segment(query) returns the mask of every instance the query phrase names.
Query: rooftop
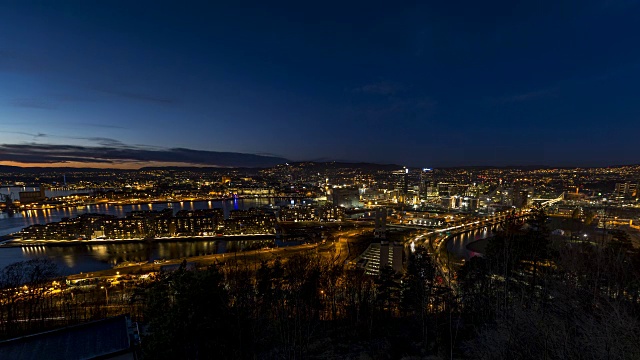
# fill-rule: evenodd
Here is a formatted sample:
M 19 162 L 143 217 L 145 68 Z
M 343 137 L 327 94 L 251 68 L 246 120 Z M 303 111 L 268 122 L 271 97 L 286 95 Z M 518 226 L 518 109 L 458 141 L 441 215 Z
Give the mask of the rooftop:
M 7 359 L 36 360 L 44 359 L 51 360 L 67 360 L 103 358 L 108 358 L 112 355 L 127 353 L 131 347 L 126 315 L 122 315 L 92 322 L 70 326 L 50 331 L 33 334 L 0 342 L 0 358 Z

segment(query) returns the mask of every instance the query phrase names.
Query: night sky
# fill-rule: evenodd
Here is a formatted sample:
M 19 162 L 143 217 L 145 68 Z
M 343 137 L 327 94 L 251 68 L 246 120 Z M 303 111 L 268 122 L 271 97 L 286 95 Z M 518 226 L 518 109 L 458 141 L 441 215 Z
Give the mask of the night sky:
M 311 160 L 364 161 L 412 166 L 513 165 L 591 166 L 640 163 L 640 0 L 527 1 L 321 2 L 298 1 L 289 3 L 218 1 L 196 2 L 121 1 L 64 1 L 3 1 L 0 5 L 0 145 L 0 159 L 7 163 L 57 163 L 120 167 L 153 162 L 213 164 L 202 151 L 195 157 L 185 149 L 273 155 L 267 162 Z

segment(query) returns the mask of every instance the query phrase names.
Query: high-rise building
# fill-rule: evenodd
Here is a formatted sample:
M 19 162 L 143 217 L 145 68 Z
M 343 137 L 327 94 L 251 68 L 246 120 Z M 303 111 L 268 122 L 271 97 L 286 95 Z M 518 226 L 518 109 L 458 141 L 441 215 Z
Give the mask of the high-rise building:
M 517 208 L 525 208 L 528 204 L 528 194 L 529 194 L 527 190 L 522 188 L 520 182 L 515 181 L 511 195 L 512 205 Z
M 456 204 L 455 202 L 455 198 L 450 196 L 444 196 L 440 198 L 441 202 L 441 206 L 446 209 L 451 209 L 455 208 Z
M 478 209 L 479 204 L 479 200 L 478 198 L 466 197 L 461 197 L 460 200 L 460 207 L 462 210 L 469 211 L 474 211 Z
M 335 206 L 341 206 L 346 208 L 350 208 L 357 207 L 361 206 L 360 201 L 360 194 L 358 188 L 332 188 L 333 204 Z
M 441 182 L 437 184 L 437 189 L 438 195 L 443 196 L 452 196 L 456 194 L 456 192 L 455 185 L 449 183 Z
M 395 182 L 395 186 L 394 190 L 399 194 L 397 199 L 399 203 L 405 203 L 407 199 L 407 195 L 409 190 L 409 182 L 408 175 L 409 169 L 405 168 L 394 172 L 393 173 L 395 177 L 394 182 Z
M 420 181 L 419 188 L 420 194 L 429 196 L 428 195 L 428 188 L 432 186 L 433 186 L 434 178 L 432 169 L 428 168 L 425 168 L 420 171 Z

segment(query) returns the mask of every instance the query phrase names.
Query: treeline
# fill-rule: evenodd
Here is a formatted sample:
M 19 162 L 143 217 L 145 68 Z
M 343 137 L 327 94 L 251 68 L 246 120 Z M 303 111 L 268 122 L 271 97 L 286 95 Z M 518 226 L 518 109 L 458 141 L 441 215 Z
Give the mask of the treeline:
M 461 317 L 469 334 L 460 347 L 470 357 L 481 359 L 640 359 L 640 250 L 633 247 L 627 235 L 619 231 L 606 232 L 591 239 L 551 242 L 545 214 L 538 210 L 525 225 L 511 222 L 489 242 L 485 256 L 473 258 L 463 266 L 459 273 Z
M 148 321 L 148 335 L 142 340 L 146 356 L 156 359 L 259 358 L 287 359 L 300 358 L 337 358 L 384 355 L 393 358 L 439 352 L 436 343 L 443 343 L 442 351 L 449 351 L 448 317 L 438 315 L 446 311 L 449 291 L 435 286 L 435 268 L 425 249 L 421 248 L 412 257 L 411 265 L 406 275 L 398 277 L 391 268 L 382 268 L 382 274 L 376 278 L 365 275 L 361 270 L 347 269 L 335 260 L 311 253 L 294 256 L 288 259 L 262 263 L 255 269 L 229 263 L 209 267 L 205 270 L 196 272 L 181 270 L 164 276 L 150 286 L 147 293 L 145 317 Z
M 47 286 L 57 274 L 57 269 L 53 263 L 45 259 L 36 259 L 28 261 L 15 263 L 4 268 L 0 274 L 0 287 L 1 291 L 0 304 L 0 330 L 4 336 L 13 336 L 41 327 L 52 316 L 44 309 L 50 307 L 46 300 Z
M 49 258 L 38 258 L 11 264 L 0 271 L 0 340 L 37 332 L 122 314 L 130 314 L 136 319 L 142 319 L 142 304 L 135 298 L 145 292 L 143 288 L 123 285 L 111 286 L 106 282 L 89 286 L 80 286 L 68 288 L 56 265 Z
M 347 269 L 335 259 L 312 252 L 253 265 L 236 260 L 194 271 L 187 269 L 186 263 L 179 271 L 161 274 L 151 283 L 109 285 L 105 282 L 82 286 L 66 287 L 52 262 L 47 259 L 36 259 L 11 265 L 0 272 L 0 338 L 9 338 L 54 328 L 126 313 L 143 325 L 143 349 L 147 359 L 267 358 L 344 357 L 384 354 L 395 357 L 436 352 L 437 339 L 449 339 L 445 324 L 447 317 L 438 318 L 437 314 L 447 307 L 447 289 L 435 287 L 435 269 L 425 249 L 420 248 L 412 257 L 411 265 L 406 275 L 400 277 L 389 268 L 382 269 L 382 275 L 374 278 L 357 269 Z
M 365 276 L 360 270 L 349 269 L 310 253 L 287 260 L 261 264 L 258 269 L 248 269 L 227 264 L 199 272 L 180 271 L 166 276 L 152 285 L 147 294 L 146 306 L 149 334 L 143 347 L 150 358 L 356 358 L 360 357 L 385 358 L 552 359 L 640 359 L 640 253 L 622 232 L 610 232 L 590 241 L 565 240 L 552 243 L 544 212 L 536 211 L 525 224 L 510 220 L 489 242 L 485 256 L 473 258 L 458 269 L 441 268 L 450 262 L 438 261 L 422 247 L 410 256 L 406 273 L 400 277 L 386 267 L 378 277 Z M 456 269 L 458 276 L 444 276 Z

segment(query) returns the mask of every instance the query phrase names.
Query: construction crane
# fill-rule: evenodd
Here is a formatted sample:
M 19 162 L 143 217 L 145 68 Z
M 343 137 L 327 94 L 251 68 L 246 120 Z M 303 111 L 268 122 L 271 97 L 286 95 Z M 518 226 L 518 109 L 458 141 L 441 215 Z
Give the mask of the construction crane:
M 3 212 L 13 213 L 16 208 L 17 210 L 17 206 L 13 203 L 13 200 L 11 194 L 0 194 L 0 200 L 4 205 Z

